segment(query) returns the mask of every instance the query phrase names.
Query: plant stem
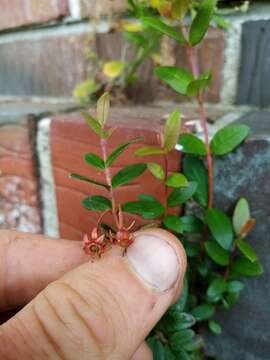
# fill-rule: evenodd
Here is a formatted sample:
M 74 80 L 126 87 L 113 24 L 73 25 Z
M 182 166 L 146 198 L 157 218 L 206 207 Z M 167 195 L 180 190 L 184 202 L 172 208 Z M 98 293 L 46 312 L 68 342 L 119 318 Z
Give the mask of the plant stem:
M 115 220 L 117 219 L 117 211 L 116 202 L 112 185 L 112 177 L 111 172 L 109 167 L 105 167 L 105 169 L 104 171 L 107 184 L 109 187 L 109 192 L 110 198 L 112 205 L 112 214 Z M 102 153 L 103 161 L 106 162 L 107 156 L 107 151 L 108 143 L 106 139 L 102 138 L 100 138 L 100 142 Z M 116 223 L 117 225 L 117 220 Z
M 204 100 L 201 92 L 197 95 L 196 99 L 198 106 L 200 120 L 203 130 L 205 143 L 207 152 L 206 158 L 207 162 L 208 174 L 208 208 L 211 208 L 213 205 L 213 164 L 210 146 L 209 141 L 209 136 L 208 132 L 207 119 L 204 104 Z M 197 52 L 195 48 L 187 44 L 185 47 L 187 56 L 193 77 L 198 79 L 199 73 L 199 69 Z M 187 30 L 185 26 L 181 26 L 181 29 L 186 39 L 188 39 L 188 35 Z

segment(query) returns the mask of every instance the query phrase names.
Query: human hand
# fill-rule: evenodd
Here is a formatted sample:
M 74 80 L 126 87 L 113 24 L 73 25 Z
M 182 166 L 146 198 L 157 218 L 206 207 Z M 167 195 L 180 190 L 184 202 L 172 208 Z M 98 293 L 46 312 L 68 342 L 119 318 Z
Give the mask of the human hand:
M 150 229 L 137 232 L 134 244 L 130 246 L 123 257 L 120 248 L 112 251 L 94 263 L 88 262 L 89 258 L 83 253 L 80 242 L 65 240 L 46 239 L 42 236 L 5 231 L 0 231 L 0 311 L 27 304 L 22 310 L 0 327 L 0 356 L 1 360 L 20 359 L 74 359 L 147 360 L 153 358 L 144 340 L 147 335 L 170 305 L 179 297 L 186 267 L 186 258 L 180 242 L 171 234 L 161 229 Z

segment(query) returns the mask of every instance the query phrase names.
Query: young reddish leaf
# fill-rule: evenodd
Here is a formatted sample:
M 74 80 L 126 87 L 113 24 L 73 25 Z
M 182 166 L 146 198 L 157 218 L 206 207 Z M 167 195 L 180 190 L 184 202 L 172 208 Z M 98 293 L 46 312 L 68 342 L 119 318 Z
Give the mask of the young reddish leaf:
M 247 136 L 250 130 L 248 126 L 241 124 L 230 124 L 223 128 L 218 131 L 214 136 L 210 144 L 211 150 L 214 155 L 224 155 L 234 150 Z
M 217 1 L 218 0 L 203 0 L 200 4 L 196 15 L 190 27 L 189 37 L 189 41 L 192 46 L 194 46 L 198 44 L 202 39 L 207 31 L 209 27 L 209 25 L 213 16 Z
M 205 156 L 207 153 L 206 147 L 202 140 L 200 139 L 196 136 L 190 133 L 184 133 L 179 136 L 178 144 L 182 145 L 182 152 L 183 152 L 191 154 Z
M 238 248 L 246 258 L 252 262 L 256 262 L 258 259 L 257 255 L 253 248 L 246 242 L 242 239 L 240 238 L 236 240 L 236 245 Z
M 110 106 L 110 94 L 107 92 L 106 92 L 98 99 L 97 104 L 97 119 L 101 126 L 101 128 L 103 128 L 108 118 Z
M 177 233 L 182 233 L 183 231 L 183 227 L 180 219 L 179 216 L 173 215 L 166 215 L 163 220 L 164 225 L 170 230 L 171 230 Z
M 192 74 L 190 71 L 171 66 L 160 66 L 155 69 L 155 73 L 159 78 L 165 82 L 173 89 L 177 92 L 183 95 L 186 95 L 187 90 L 188 86 L 193 79 L 194 79 Z
M 86 209 L 96 211 L 104 211 L 108 210 L 112 208 L 112 204 L 110 200 L 107 198 L 103 196 L 93 196 L 89 197 L 85 197 L 87 198 L 83 199 L 82 204 Z
M 87 153 L 84 158 L 85 158 L 86 163 L 95 167 L 96 168 L 104 170 L 105 168 L 105 164 L 103 160 L 97 155 L 93 153 Z
M 151 162 L 152 163 L 148 163 L 147 166 L 149 170 L 152 174 L 155 177 L 160 180 L 164 180 L 165 176 L 164 170 L 163 169 L 159 164 Z
M 176 30 L 172 27 L 168 25 L 161 20 L 155 17 L 149 16 L 145 17 L 140 18 L 144 24 L 148 26 L 177 41 L 178 43 L 183 44 L 185 43 L 185 39 L 180 29 Z
M 142 156 L 157 155 L 161 155 L 165 154 L 165 150 L 160 147 L 156 146 L 145 146 L 135 151 L 135 155 L 138 156 Z
M 247 259 L 243 257 L 237 257 L 234 262 L 231 269 L 231 274 L 230 272 L 231 277 L 238 276 L 242 276 L 251 277 L 261 275 L 264 271 L 262 265 L 258 262 L 252 262 Z
M 137 137 L 127 142 L 120 145 L 115 149 L 112 152 L 108 157 L 106 161 L 106 165 L 107 167 L 111 166 L 111 165 L 115 159 L 119 157 L 129 145 L 133 144 L 139 141 L 143 140 L 143 137 Z
M 190 184 L 189 183 L 185 176 L 181 173 L 174 173 L 170 175 L 169 175 L 166 181 L 166 185 L 169 187 L 176 188 L 182 187 L 186 187 Z
M 176 146 L 177 142 L 179 136 L 181 123 L 180 114 L 178 111 L 173 111 L 170 115 L 165 124 L 164 131 L 164 149 L 168 152 L 172 150 Z
M 197 188 L 197 184 L 194 182 L 190 182 L 188 186 L 183 188 L 178 188 L 172 191 L 169 196 L 167 200 L 168 206 L 171 207 L 176 207 L 184 203 L 192 197 L 195 192 Z
M 233 225 L 235 233 L 238 235 L 240 234 L 242 229 L 250 219 L 250 211 L 248 203 L 246 199 L 245 198 L 241 198 L 237 203 L 233 214 Z
M 139 176 L 145 171 L 147 167 L 146 164 L 142 163 L 138 163 L 136 164 L 128 165 L 122 169 L 115 175 L 113 176 L 112 181 L 112 187 L 117 187 L 125 184 L 131 181 Z
M 82 175 L 75 173 L 71 173 L 70 176 L 71 178 L 83 181 L 88 182 L 92 184 L 106 188 L 108 191 L 109 187 L 108 185 L 97 181 L 93 179 L 91 179 L 83 175 Z
M 213 236 L 219 245 L 226 250 L 230 250 L 233 240 L 233 235 L 232 224 L 230 219 L 225 213 L 218 209 L 212 208 L 206 210 L 206 222 Z
M 201 206 L 206 207 L 208 202 L 208 176 L 207 171 L 202 160 L 196 157 L 191 155 L 188 155 L 184 157 L 183 163 L 183 167 L 184 173 L 188 180 L 190 181 L 194 181 L 197 183 L 197 187 L 196 192 L 194 196 L 194 200 L 198 202 Z
M 221 247 L 214 241 L 206 241 L 205 244 L 205 248 L 206 252 L 213 261 L 219 265 L 223 266 L 227 266 L 229 264 L 230 258 L 230 253 Z

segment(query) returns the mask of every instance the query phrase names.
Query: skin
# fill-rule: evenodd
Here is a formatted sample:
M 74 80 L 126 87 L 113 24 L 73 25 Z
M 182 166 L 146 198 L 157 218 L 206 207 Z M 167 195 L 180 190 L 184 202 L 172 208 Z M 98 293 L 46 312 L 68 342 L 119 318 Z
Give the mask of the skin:
M 4 360 L 17 359 L 25 360 L 38 359 L 118 359 L 147 360 L 153 357 L 144 339 L 167 309 L 179 297 L 186 267 L 186 258 L 180 242 L 171 234 L 159 229 L 136 233 L 135 237 L 145 233 L 152 236 L 162 236 L 174 251 L 181 266 L 173 285 L 165 291 L 157 291 L 143 281 L 131 265 L 127 256 L 123 256 L 123 249 L 115 249 L 102 257 L 99 261 L 91 262 L 82 250 L 82 244 L 76 241 L 51 239 L 36 235 L 18 233 L 13 231 L 0 231 L 0 309 L 3 323 L 0 327 L 0 358 Z M 14 315 L 14 309 L 23 308 Z

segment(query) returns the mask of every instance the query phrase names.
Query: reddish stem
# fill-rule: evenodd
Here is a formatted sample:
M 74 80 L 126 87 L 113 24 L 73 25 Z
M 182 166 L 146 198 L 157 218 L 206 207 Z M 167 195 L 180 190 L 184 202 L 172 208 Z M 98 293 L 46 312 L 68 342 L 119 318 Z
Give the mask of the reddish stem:
M 206 157 L 208 170 L 208 208 L 211 208 L 213 205 L 213 164 L 210 146 L 209 143 L 209 136 L 208 131 L 207 120 L 202 93 L 199 93 L 196 98 L 198 106 L 199 112 L 200 121 L 203 129 L 204 137 L 207 153 Z M 196 49 L 186 44 L 186 51 L 193 77 L 196 78 L 199 76 L 199 68 L 197 54 Z M 184 26 L 182 30 L 186 37 L 187 36 L 187 32 Z

